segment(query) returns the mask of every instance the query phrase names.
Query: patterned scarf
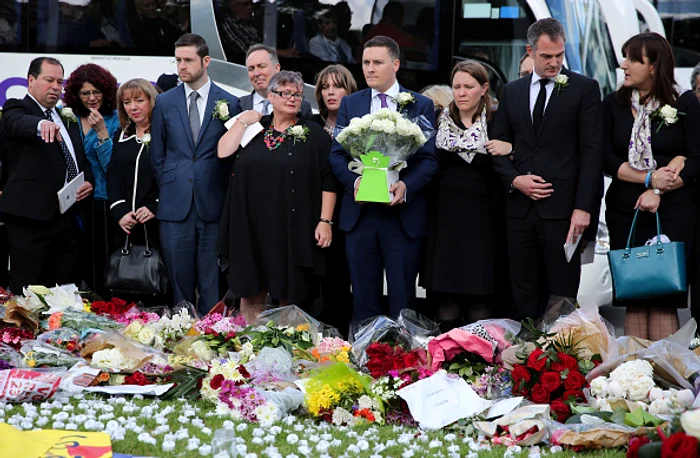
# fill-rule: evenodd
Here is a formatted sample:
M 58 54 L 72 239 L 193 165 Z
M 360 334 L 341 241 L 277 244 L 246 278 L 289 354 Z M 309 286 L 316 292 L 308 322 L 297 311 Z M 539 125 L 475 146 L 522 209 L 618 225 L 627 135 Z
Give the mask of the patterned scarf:
M 441 114 L 438 121 L 438 131 L 436 137 L 436 147 L 444 150 L 458 153 L 461 158 L 470 164 L 477 153 L 482 154 L 488 154 L 484 143 L 489 142 L 487 130 L 486 111 L 484 108 L 479 119 L 466 129 L 461 129 L 453 120 L 449 114 L 449 109 L 444 109 Z
M 659 108 L 660 104 L 658 100 L 654 98 L 649 98 L 644 105 L 640 105 L 640 95 L 638 89 L 633 89 L 631 99 L 632 108 L 637 112 L 632 129 L 628 153 L 628 164 L 632 169 L 641 171 L 656 170 L 656 162 L 653 156 L 651 145 L 651 114 Z
M 640 95 L 637 89 L 633 89 L 631 97 L 631 102 L 633 109 L 637 112 L 632 129 L 628 153 L 628 161 L 629 165 L 632 169 L 642 171 L 655 170 L 657 165 L 653 157 L 651 145 L 651 117 L 654 112 L 660 108 L 660 102 L 654 98 L 649 98 L 644 105 L 640 105 Z M 686 91 L 679 86 L 675 85 L 674 88 L 679 97 Z

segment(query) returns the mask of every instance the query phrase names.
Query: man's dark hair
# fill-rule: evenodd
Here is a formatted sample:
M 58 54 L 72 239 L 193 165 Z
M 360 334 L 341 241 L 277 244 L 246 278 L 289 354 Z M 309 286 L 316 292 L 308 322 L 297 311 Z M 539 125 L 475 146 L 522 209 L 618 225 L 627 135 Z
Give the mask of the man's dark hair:
M 52 65 L 60 65 L 63 71 L 64 68 L 60 61 L 55 58 L 43 56 L 33 59 L 30 64 L 27 77 L 32 76 L 36 79 L 40 75 L 43 63 L 45 62 Z
M 250 46 L 246 52 L 245 61 L 247 61 L 248 57 L 254 52 L 261 50 L 266 51 L 269 55 L 273 66 L 279 64 L 279 60 L 278 55 L 275 48 L 270 47 L 260 43 L 258 43 Z
M 400 51 L 399 45 L 396 41 L 389 37 L 379 35 L 372 38 L 365 43 L 363 49 L 366 49 L 372 47 L 383 47 L 387 48 L 389 55 L 392 60 L 399 59 Z
M 527 41 L 533 50 L 537 50 L 537 42 L 542 35 L 547 35 L 553 42 L 560 39 L 566 41 L 565 31 L 561 23 L 557 20 L 553 18 L 545 18 L 537 21 L 530 25 L 527 31 Z
M 203 58 L 209 55 L 209 49 L 207 44 L 203 37 L 197 34 L 189 33 L 183 35 L 179 37 L 174 46 L 175 48 L 192 46 L 196 48 L 196 52 L 199 57 Z

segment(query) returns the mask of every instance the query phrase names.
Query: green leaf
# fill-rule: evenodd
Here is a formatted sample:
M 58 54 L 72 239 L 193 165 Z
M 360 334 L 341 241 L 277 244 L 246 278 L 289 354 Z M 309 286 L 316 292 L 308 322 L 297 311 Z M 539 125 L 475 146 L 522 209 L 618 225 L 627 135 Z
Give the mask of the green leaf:
M 616 410 L 610 417 L 610 421 L 619 425 L 625 425 L 625 416 L 627 412 L 623 410 Z

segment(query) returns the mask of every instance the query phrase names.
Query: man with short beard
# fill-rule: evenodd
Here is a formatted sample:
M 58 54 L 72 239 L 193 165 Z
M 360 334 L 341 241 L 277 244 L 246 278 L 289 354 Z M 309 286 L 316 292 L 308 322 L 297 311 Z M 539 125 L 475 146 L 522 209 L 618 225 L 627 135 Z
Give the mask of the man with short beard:
M 216 247 L 219 223 L 228 182 L 228 167 L 217 158 L 216 152 L 219 139 L 226 131 L 223 121 L 241 112 L 238 99 L 214 84 L 208 77 L 207 70 L 210 60 L 207 43 L 200 35 L 184 34 L 175 44 L 175 55 L 179 77 L 183 84 L 158 96 L 152 115 L 152 139 L 150 147 L 150 157 L 160 190 L 157 218 L 160 222 L 162 250 L 172 285 L 175 303 L 186 300 L 195 305 L 195 289 L 200 297 L 196 308 L 203 314 L 207 313 L 219 300 L 219 277 Z M 228 105 L 228 117 L 214 113 L 217 103 Z

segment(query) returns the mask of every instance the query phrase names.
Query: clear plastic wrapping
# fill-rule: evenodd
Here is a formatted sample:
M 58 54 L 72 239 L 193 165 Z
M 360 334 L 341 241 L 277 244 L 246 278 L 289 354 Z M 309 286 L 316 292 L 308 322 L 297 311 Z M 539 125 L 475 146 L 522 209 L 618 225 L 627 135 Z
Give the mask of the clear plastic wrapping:
M 351 325 L 351 336 L 353 337 L 352 348 L 352 353 L 356 363 L 361 367 L 365 365 L 367 361 L 366 349 L 374 342 L 390 342 L 409 350 L 422 347 L 421 342 L 415 337 L 403 326 L 393 319 L 386 316 L 377 316 Z
M 277 326 L 284 327 L 292 327 L 298 330 L 305 331 L 309 333 L 316 344 L 320 334 L 324 326 L 323 324 L 305 312 L 300 308 L 294 305 L 293 305 L 266 310 L 259 314 L 255 325 L 264 325 L 271 321 Z

